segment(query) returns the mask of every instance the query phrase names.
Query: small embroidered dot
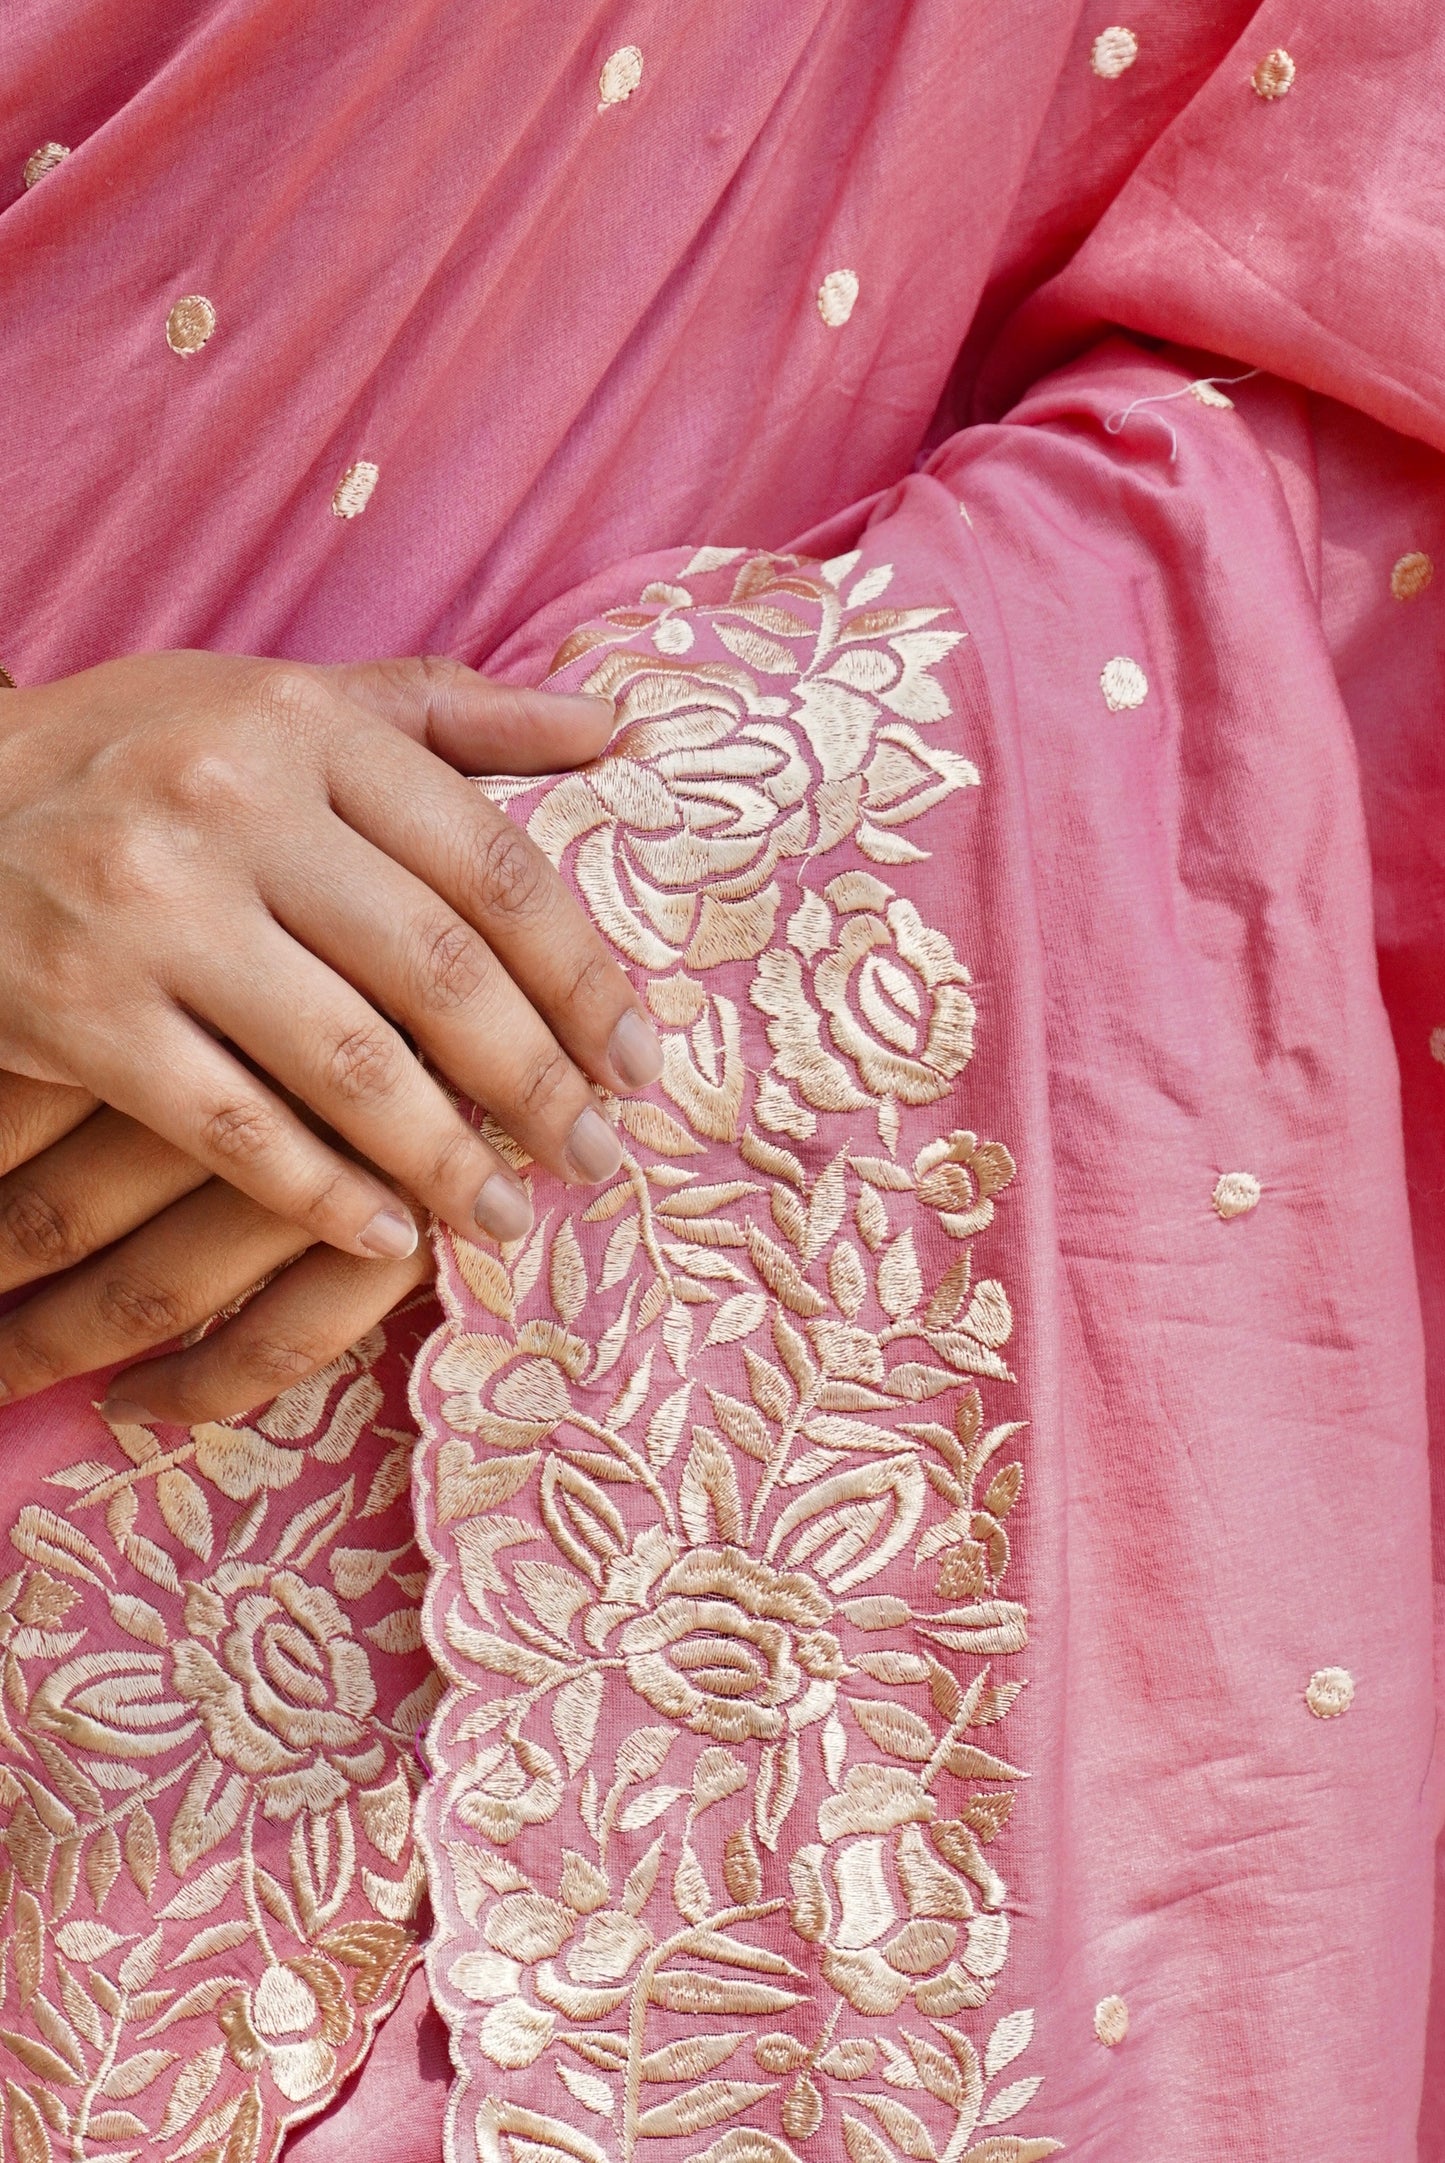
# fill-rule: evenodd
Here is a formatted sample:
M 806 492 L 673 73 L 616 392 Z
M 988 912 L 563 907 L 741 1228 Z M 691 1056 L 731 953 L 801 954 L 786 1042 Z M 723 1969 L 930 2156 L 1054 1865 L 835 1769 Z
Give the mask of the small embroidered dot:
M 1283 49 L 1274 49 L 1257 64 L 1252 77 L 1252 85 L 1257 95 L 1264 100 L 1273 101 L 1284 97 L 1293 86 L 1296 76 L 1296 65 L 1291 55 Z
M 1129 2013 L 1125 2001 L 1119 1995 L 1110 1995 L 1101 2000 L 1095 2009 L 1094 2028 L 1097 2039 L 1107 2047 L 1114 2048 L 1125 2040 L 1129 2029 Z
M 1431 1034 L 1430 1041 L 1430 1051 L 1433 1058 L 1438 1062 L 1445 1066 L 1445 1026 L 1434 1028 Z
M 1096 75 L 1107 80 L 1116 80 L 1135 64 L 1139 53 L 1139 42 L 1135 33 L 1126 27 L 1112 26 L 1101 32 L 1094 41 L 1091 51 L 1091 67 Z
M 1353 1701 L 1355 1690 L 1354 1680 L 1348 1671 L 1337 1667 L 1320 1669 L 1311 1676 L 1304 1693 L 1307 1706 L 1311 1713 L 1321 1719 L 1336 1718 L 1347 1712 Z
M 170 348 L 181 357 L 188 357 L 198 352 L 207 342 L 215 331 L 217 320 L 215 308 L 203 295 L 189 295 L 177 301 L 168 313 L 165 335 Z
M 69 147 L 49 140 L 40 145 L 27 159 L 23 168 L 23 186 L 27 191 L 34 186 L 71 154 Z
M 1412 551 L 1402 556 L 1393 567 L 1390 582 L 1392 595 L 1399 601 L 1414 600 L 1429 587 L 1434 577 L 1434 564 L 1430 555 L 1422 551 Z
M 652 641 L 657 651 L 666 655 L 677 656 L 689 652 L 694 644 L 694 633 L 692 627 L 683 618 L 668 617 L 659 621 L 653 630 Z
M 1212 1205 L 1220 1219 L 1227 1220 L 1248 1213 L 1258 1206 L 1262 1195 L 1261 1184 L 1256 1176 L 1248 1172 L 1229 1172 L 1220 1177 L 1213 1192 Z
M 859 293 L 859 278 L 852 269 L 837 269 L 827 274 L 817 293 L 817 305 L 821 318 L 827 327 L 840 328 L 847 323 L 854 309 Z
M 1234 410 L 1234 401 L 1207 379 L 1198 379 L 1187 386 L 1189 393 L 1199 404 L 1208 408 Z
M 1148 694 L 1148 681 L 1141 667 L 1129 657 L 1117 656 L 1106 663 L 1099 680 L 1107 707 L 1114 712 L 1132 710 L 1141 706 Z
M 643 56 L 641 50 L 633 44 L 615 50 L 604 63 L 599 79 L 599 112 L 626 101 L 639 88 L 643 70 Z
M 366 509 L 379 478 L 379 468 L 374 462 L 363 460 L 351 464 L 341 476 L 333 495 L 331 507 L 335 516 L 350 520 L 360 515 Z

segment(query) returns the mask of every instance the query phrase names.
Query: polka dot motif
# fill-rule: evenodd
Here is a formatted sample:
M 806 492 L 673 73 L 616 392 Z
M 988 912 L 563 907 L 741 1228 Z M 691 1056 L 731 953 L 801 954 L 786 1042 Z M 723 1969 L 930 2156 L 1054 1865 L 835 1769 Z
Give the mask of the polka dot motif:
M 1249 1172 L 1238 1171 L 1224 1174 L 1219 1178 L 1212 1196 L 1212 1205 L 1221 1220 L 1228 1220 L 1250 1212 L 1258 1206 L 1262 1195 L 1261 1185 L 1257 1177 Z
M 71 153 L 69 147 L 49 140 L 36 148 L 25 161 L 22 174 L 24 189 L 29 190 L 64 161 Z
M 641 82 L 643 70 L 643 54 L 636 45 L 628 45 L 615 50 L 604 63 L 598 82 L 599 111 L 624 102 L 634 94 Z
M 1129 2013 L 1125 2001 L 1119 1995 L 1110 1995 L 1101 2000 L 1096 2007 L 1094 2017 L 1094 2031 L 1099 2042 L 1109 2048 L 1115 2048 L 1124 2041 L 1129 2031 Z
M 1434 564 L 1429 554 L 1423 551 L 1411 551 L 1400 557 L 1393 567 L 1390 581 L 1391 593 L 1396 600 L 1409 601 L 1418 598 L 1434 581 Z
M 200 295 L 190 295 L 178 300 L 172 307 L 167 317 L 165 335 L 171 350 L 182 357 L 189 357 L 200 351 L 214 333 L 217 323 L 216 311 L 208 299 Z
M 1136 709 L 1143 704 L 1148 694 L 1148 680 L 1139 664 L 1126 656 L 1117 656 L 1106 663 L 1099 680 L 1105 702 L 1111 713 Z
M 1095 38 L 1091 50 L 1090 63 L 1094 73 L 1105 80 L 1116 80 L 1134 65 L 1139 55 L 1139 41 L 1133 30 L 1120 26 L 1114 26 L 1104 30 Z
M 1296 80 L 1296 65 L 1291 55 L 1282 48 L 1277 48 L 1266 55 L 1257 65 L 1252 75 L 1252 87 L 1259 97 L 1267 101 L 1275 101 L 1287 95 Z
M 1310 1713 L 1321 1719 L 1337 1718 L 1348 1711 L 1353 1702 L 1355 1691 L 1354 1680 L 1347 1670 L 1337 1667 L 1319 1669 L 1311 1676 L 1305 1690 L 1305 1701 Z
M 338 518 L 351 519 L 361 515 L 366 509 L 379 478 L 379 467 L 371 461 L 361 460 L 350 465 L 341 476 L 333 495 L 331 509 Z
M 854 309 L 860 290 L 860 282 L 856 272 L 847 268 L 831 271 L 824 279 L 817 293 L 817 306 L 823 322 L 830 328 L 839 328 L 847 323 Z

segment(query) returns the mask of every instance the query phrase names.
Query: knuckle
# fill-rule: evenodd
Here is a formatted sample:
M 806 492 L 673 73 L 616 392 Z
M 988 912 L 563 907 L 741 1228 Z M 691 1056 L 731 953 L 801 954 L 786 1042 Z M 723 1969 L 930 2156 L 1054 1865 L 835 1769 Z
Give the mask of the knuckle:
M 517 1091 L 517 1105 L 529 1119 L 540 1119 L 560 1094 L 569 1089 L 573 1081 L 573 1069 L 570 1061 L 560 1047 L 553 1045 L 531 1061 L 522 1074 Z
M 332 1355 L 329 1349 L 307 1339 L 304 1333 L 289 1333 L 267 1330 L 243 1336 L 234 1347 L 238 1367 L 247 1380 L 256 1382 L 264 1390 L 277 1391 L 304 1378 L 323 1366 Z
M 444 1193 L 452 1190 L 470 1173 L 477 1171 L 478 1140 L 469 1128 L 448 1136 L 431 1159 L 427 1183 L 429 1192 Z
M 202 1156 L 219 1159 L 229 1166 L 251 1166 L 265 1156 L 276 1140 L 276 1123 L 272 1114 L 259 1104 L 244 1101 L 215 1107 L 202 1118 L 198 1139 Z
M 255 803 L 255 780 L 241 762 L 211 744 L 198 744 L 174 767 L 167 784 L 171 801 L 195 825 L 212 825 L 231 820 Z
M 429 1008 L 452 1009 L 467 1004 L 478 992 L 487 974 L 489 957 L 483 945 L 467 927 L 451 918 L 422 932 L 418 972 L 421 997 Z
M 266 665 L 253 676 L 248 688 L 249 711 L 262 726 L 292 738 L 308 735 L 330 712 L 330 699 L 325 683 L 314 671 L 303 664 L 281 661 Z
M 564 1008 L 585 1008 L 612 988 L 614 966 L 607 956 L 595 949 L 573 959 L 573 967 L 563 995 Z
M 511 821 L 501 820 L 483 839 L 478 854 L 475 876 L 481 905 L 492 912 L 514 917 L 528 915 L 540 899 L 550 867 L 535 846 Z
M 22 1185 L 0 1198 L 0 1242 L 23 1261 L 47 1269 L 63 1268 L 80 1257 L 84 1248 L 78 1229 L 59 1204 L 33 1185 Z
M 65 1378 L 74 1368 L 74 1362 L 67 1359 L 63 1344 L 57 1339 L 48 1337 L 30 1324 L 20 1321 L 9 1334 L 0 1353 L 0 1372 L 13 1387 L 35 1390 Z
M 333 1095 L 351 1104 L 365 1104 L 386 1095 L 398 1079 L 397 1043 L 383 1027 L 363 1023 L 337 1037 L 324 1052 L 322 1070 L 324 1082 Z
M 187 1304 L 177 1288 L 149 1283 L 137 1277 L 121 1275 L 103 1280 L 96 1289 L 96 1312 L 103 1329 L 122 1340 L 150 1344 L 181 1333 L 191 1318 Z

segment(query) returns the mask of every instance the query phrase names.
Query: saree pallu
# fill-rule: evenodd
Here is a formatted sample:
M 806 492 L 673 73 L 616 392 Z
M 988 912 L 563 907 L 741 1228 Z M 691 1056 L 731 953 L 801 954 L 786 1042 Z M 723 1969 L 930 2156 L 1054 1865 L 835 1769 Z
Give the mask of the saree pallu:
M 1441 438 L 1432 285 L 1412 312 L 1353 319 L 1358 275 L 1388 283 L 1406 236 L 1388 193 L 1313 238 L 1286 223 L 1406 144 L 1440 33 L 1408 9 L 1385 31 L 1329 9 L 1305 33 L 1244 8 L 1137 12 L 1132 30 L 1016 9 L 1004 97 L 969 32 L 923 8 L 786 14 L 740 71 L 731 26 L 572 24 L 546 66 L 499 21 L 487 79 L 513 133 L 494 173 L 444 161 L 401 246 L 394 135 L 367 164 L 397 256 L 363 295 L 288 271 L 289 489 L 248 461 L 234 375 L 157 452 L 216 551 L 178 581 L 173 555 L 115 561 L 146 497 L 126 490 L 76 556 L 18 569 L 11 653 L 30 676 L 168 636 L 320 654 L 439 643 L 512 677 L 613 696 L 619 732 L 585 775 L 487 785 L 547 850 L 644 989 L 667 1049 L 659 1087 L 614 1109 L 628 1161 L 611 1188 L 578 1194 L 533 1175 L 537 1228 L 516 1250 L 439 1243 L 442 1320 L 418 1307 L 256 1419 L 184 1433 L 105 1429 L 80 1384 L 1 1415 L 13 1569 L 5 1583 L 6 2127 L 14 2155 L 258 2157 L 328 2102 L 377 2037 L 359 2086 L 295 2144 L 318 2158 L 367 2140 L 464 2163 L 1030 2163 L 1051 2153 L 1433 2158 L 1443 2097 L 1424 2071 L 1437 1817 L 1424 1335 L 1440 1304 L 1439 772 L 1441 477 Z M 257 18 L 221 11 L 135 93 L 173 113 L 190 65 L 222 102 Z M 584 83 L 594 130 L 546 169 L 529 232 L 557 279 L 495 281 L 522 244 L 517 181 Z M 417 23 L 384 47 L 412 136 L 460 124 Z M 647 149 L 597 212 L 599 131 L 653 113 Z M 58 278 L 135 275 L 82 257 L 56 194 L 44 215 Z M 352 114 L 379 54 L 332 36 L 330 95 Z M 540 323 L 559 371 L 549 403 L 507 371 Z M 455 2061 L 449 2106 L 416 1981 L 421 1952 Z M 596 310 L 569 305 L 596 268 L 561 213 L 603 220 Z M 1234 252 L 1287 144 L 1268 246 Z M 683 57 L 709 127 L 681 146 Z M 117 395 L 172 408 L 139 361 Z

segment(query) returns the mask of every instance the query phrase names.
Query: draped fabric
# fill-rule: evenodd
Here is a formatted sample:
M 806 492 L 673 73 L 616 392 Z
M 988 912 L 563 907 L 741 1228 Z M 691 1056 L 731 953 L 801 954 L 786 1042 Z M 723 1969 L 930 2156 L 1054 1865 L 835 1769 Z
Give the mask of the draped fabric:
M 430 648 L 616 699 L 620 731 L 587 776 L 492 788 L 547 849 L 646 991 L 668 1051 L 659 1088 L 619 1108 L 627 1171 L 598 1196 L 533 1179 L 538 1231 L 514 1252 L 438 1243 L 442 1294 L 257 1420 L 188 1433 L 106 1429 L 90 1381 L 0 1414 L 5 1496 L 6 2125 L 16 2156 L 270 2155 L 288 2125 L 312 2163 L 363 2143 L 464 2162 L 1022 2162 L 1048 2154 L 1445 2155 L 1445 2075 L 1429 2010 L 1437 1822 L 1428 1405 L 1440 1386 L 1442 603 L 1441 185 L 1428 154 L 1445 34 L 1429 7 L 1142 5 L 1126 27 L 1024 0 L 962 23 L 950 7 L 319 9 L 303 20 L 247 5 L 31 12 L 15 43 L 6 159 L 64 145 L 0 216 L 13 500 L 0 654 L 22 682 L 171 641 L 323 657 Z

